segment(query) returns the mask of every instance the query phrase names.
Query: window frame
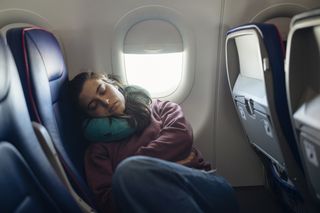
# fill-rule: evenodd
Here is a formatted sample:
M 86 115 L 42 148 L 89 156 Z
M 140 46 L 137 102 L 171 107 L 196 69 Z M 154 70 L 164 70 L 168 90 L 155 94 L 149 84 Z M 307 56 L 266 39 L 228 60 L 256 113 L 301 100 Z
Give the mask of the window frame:
M 112 41 L 112 66 L 113 72 L 111 73 L 118 75 L 122 81 L 126 84 L 128 83 L 126 75 L 124 51 L 124 41 L 128 32 L 131 28 L 131 27 L 140 22 L 148 20 L 162 20 L 168 22 L 174 26 L 181 35 L 184 52 L 183 50 L 182 72 L 180 82 L 177 86 L 176 90 L 168 94 L 155 99 L 168 100 L 178 103 L 182 103 L 190 93 L 194 82 L 195 70 L 195 43 L 193 33 L 187 25 L 185 19 L 178 11 L 166 7 L 155 5 L 151 6 L 143 6 L 130 11 L 121 18 L 120 19 L 115 26 Z

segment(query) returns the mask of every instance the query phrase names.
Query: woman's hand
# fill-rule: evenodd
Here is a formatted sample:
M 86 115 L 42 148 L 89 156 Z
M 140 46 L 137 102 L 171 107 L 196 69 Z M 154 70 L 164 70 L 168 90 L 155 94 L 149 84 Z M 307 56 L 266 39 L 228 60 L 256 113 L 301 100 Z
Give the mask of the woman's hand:
M 192 151 L 194 150 L 192 150 L 188 157 L 182 160 L 178 161 L 176 161 L 176 163 L 184 165 L 190 163 L 195 157 L 195 153 Z

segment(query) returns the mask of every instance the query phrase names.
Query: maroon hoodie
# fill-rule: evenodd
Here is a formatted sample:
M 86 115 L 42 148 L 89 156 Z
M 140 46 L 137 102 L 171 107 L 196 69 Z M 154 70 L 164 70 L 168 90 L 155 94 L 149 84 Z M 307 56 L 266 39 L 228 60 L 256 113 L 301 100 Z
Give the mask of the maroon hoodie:
M 115 212 L 115 207 L 112 198 L 111 186 L 112 176 L 118 164 L 127 157 L 139 155 L 154 157 L 182 164 L 194 168 L 205 170 L 210 170 L 210 164 L 204 161 L 199 151 L 193 147 L 193 141 L 192 128 L 185 118 L 180 106 L 172 102 L 156 100 L 151 104 L 151 123 L 141 134 L 132 136 L 124 140 L 113 143 L 94 143 L 87 148 L 85 159 L 85 168 L 88 183 L 95 195 L 99 209 L 103 212 Z

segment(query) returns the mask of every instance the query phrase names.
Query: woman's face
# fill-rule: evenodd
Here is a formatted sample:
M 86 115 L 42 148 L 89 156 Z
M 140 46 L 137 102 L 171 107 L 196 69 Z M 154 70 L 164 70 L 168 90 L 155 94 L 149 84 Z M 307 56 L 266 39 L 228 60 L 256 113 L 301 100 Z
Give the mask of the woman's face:
M 123 94 L 119 91 L 117 87 L 107 82 L 107 80 L 103 78 L 98 79 L 90 79 L 86 80 L 84 84 L 81 92 L 79 96 L 79 102 L 80 106 L 89 116 L 96 117 L 115 116 L 124 114 L 125 106 L 125 100 Z

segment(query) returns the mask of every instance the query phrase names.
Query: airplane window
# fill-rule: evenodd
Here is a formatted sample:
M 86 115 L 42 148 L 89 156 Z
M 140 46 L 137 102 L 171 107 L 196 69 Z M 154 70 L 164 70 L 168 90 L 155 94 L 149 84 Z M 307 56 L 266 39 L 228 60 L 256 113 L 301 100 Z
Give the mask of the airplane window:
M 124 43 L 124 63 L 127 82 L 130 84 L 138 85 L 148 90 L 153 98 L 164 97 L 172 93 L 176 90 L 180 83 L 183 70 L 183 44 L 181 36 L 178 30 L 169 22 L 161 20 L 146 20 L 136 24 L 127 32 Z
M 153 97 L 161 97 L 165 95 L 174 91 L 177 87 L 180 81 L 182 68 L 182 52 L 178 53 L 156 54 L 125 54 L 125 63 L 127 75 L 128 83 L 130 84 L 139 85 L 147 89 L 151 93 Z
M 124 83 L 137 85 L 143 87 L 151 93 L 151 97 L 163 100 L 169 100 L 178 103 L 182 103 L 189 94 L 192 88 L 195 74 L 195 49 L 196 45 L 194 35 L 190 25 L 186 24 L 185 17 L 180 15 L 178 11 L 157 5 L 150 5 L 152 6 L 141 7 L 134 9 L 120 18 L 114 28 L 112 47 L 112 72 L 120 77 Z

